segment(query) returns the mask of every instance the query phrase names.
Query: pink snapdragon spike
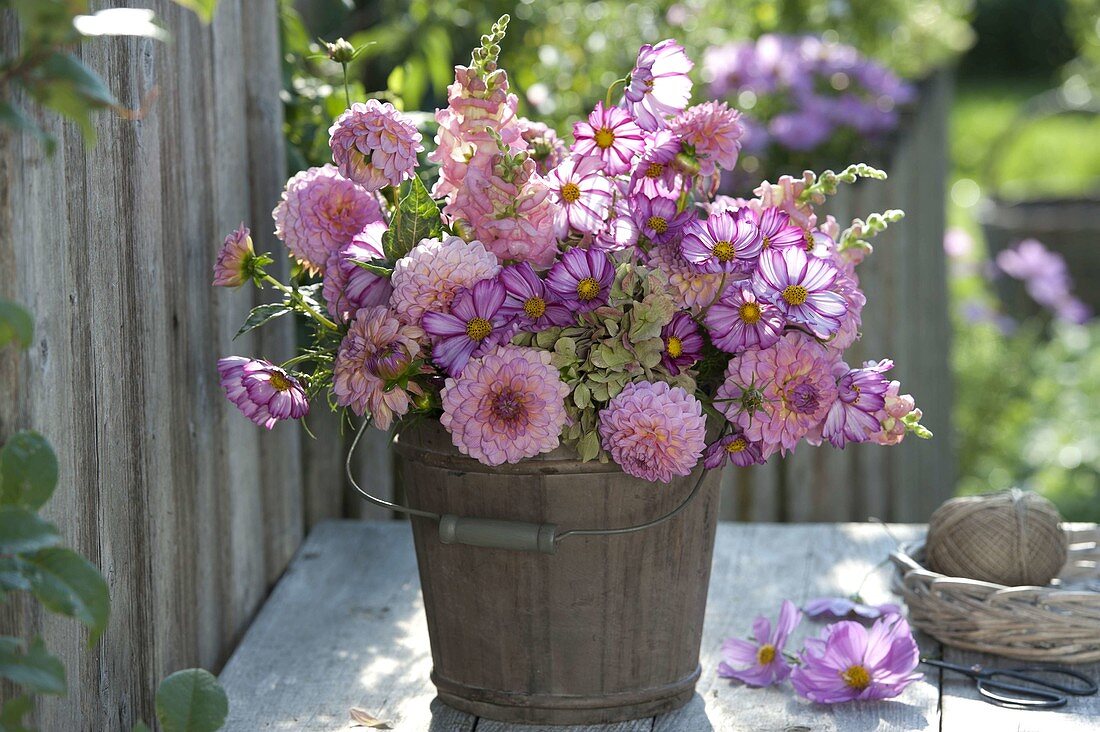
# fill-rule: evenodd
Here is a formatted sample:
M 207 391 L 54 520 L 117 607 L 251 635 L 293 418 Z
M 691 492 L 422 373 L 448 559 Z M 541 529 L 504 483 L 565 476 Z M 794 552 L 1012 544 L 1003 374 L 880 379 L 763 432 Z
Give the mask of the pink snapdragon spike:
M 430 312 L 422 320 L 424 331 L 433 338 L 432 357 L 436 364 L 453 377 L 460 374 L 472 356 L 482 355 L 490 350 L 503 339 L 509 319 L 501 310 L 507 293 L 504 287 L 497 279 L 481 280 L 456 296 L 449 312 L 443 313 Z
M 481 357 L 471 359 L 457 377 L 448 378 L 441 394 L 443 413 L 440 422 L 450 431 L 454 445 L 463 453 L 491 466 L 516 462 L 556 448 L 559 443 L 559 435 L 567 419 L 563 401 L 571 390 L 561 380 L 557 369 L 550 364 L 551 352 L 536 349 L 505 345 L 494 348 Z
M 598 249 L 588 249 L 572 248 L 567 251 L 548 273 L 546 283 L 548 289 L 555 294 L 561 303 L 575 312 L 589 312 L 607 303 L 615 273 L 614 265 L 606 252 Z
M 390 280 L 393 290 L 390 300 L 391 309 L 405 322 L 419 325 L 426 312 L 443 312 L 449 309 L 456 293 L 460 290 L 472 286 L 479 281 L 495 277 L 501 269 L 497 258 L 478 240 L 468 242 L 457 236 L 447 236 L 442 239 L 425 239 L 396 262 Z
M 901 610 L 898 605 L 891 603 L 876 605 L 867 605 L 858 595 L 847 598 L 835 597 L 821 597 L 808 601 L 802 608 L 804 613 L 809 617 L 831 617 L 837 619 L 842 619 L 853 615 L 861 619 L 876 620 L 886 615 L 900 615 Z
M 691 210 L 678 211 L 676 201 L 668 198 L 660 197 L 649 198 L 643 195 L 637 195 L 632 198 L 632 216 L 640 232 L 651 241 L 660 244 L 670 243 L 679 237 L 688 223 L 694 220 L 694 214 Z
M 780 339 L 786 321 L 777 307 L 757 297 L 756 293 L 748 286 L 733 284 L 726 289 L 718 300 L 707 310 L 704 320 L 714 346 L 728 353 L 739 353 L 749 348 L 770 348 Z
M 704 220 L 693 220 L 685 227 L 681 244 L 681 252 L 684 258 L 696 266 L 700 271 L 712 273 L 721 272 L 746 275 L 753 271 L 762 248 L 762 239 L 759 229 L 746 208 L 734 213 L 715 213 Z
M 830 408 L 822 430 L 822 437 L 838 448 L 843 448 L 848 442 L 865 442 L 881 428 L 877 413 L 885 408 L 885 395 L 889 387 L 889 380 L 882 375 L 894 366 L 891 360 L 883 360 L 879 362 L 869 362 L 861 369 L 848 369 L 847 364 L 840 362 L 833 369 L 839 368 L 841 375 L 837 383 L 838 397 Z
M 707 446 L 703 455 L 704 465 L 709 469 L 719 469 L 728 463 L 740 467 L 744 467 L 765 462 L 762 451 L 762 445 L 758 442 L 751 442 L 738 427 L 733 433 L 726 435 Z
M 753 621 L 753 639 L 728 638 L 722 645 L 722 661 L 718 666 L 719 677 L 735 679 L 750 686 L 759 687 L 771 686 L 788 678 L 791 673 L 791 666 L 784 654 L 786 643 L 791 634 L 801 621 L 802 614 L 791 601 L 783 600 L 774 630 L 766 617 L 760 616 Z
M 550 172 L 547 178 L 550 188 L 555 194 L 559 205 L 555 219 L 555 234 L 560 239 L 566 239 L 571 232 L 590 234 L 599 232 L 604 226 L 613 201 L 613 191 L 611 182 L 602 172 L 603 166 L 598 158 L 589 157 L 571 158 L 565 160 Z
M 903 440 L 907 432 L 907 426 L 904 420 L 911 415 L 919 422 L 921 415 L 921 410 L 916 407 L 914 398 L 908 394 L 900 394 L 900 381 L 891 381 L 884 395 L 884 407 L 874 415 L 879 420 L 880 430 L 871 435 L 871 441 L 879 445 L 890 446 L 898 444 Z
M 644 134 L 629 113 L 618 107 L 605 108 L 602 102 L 598 102 L 595 108 L 586 121 L 575 122 L 573 130 L 575 140 L 572 150 L 577 157 L 592 157 L 599 161 L 604 171 L 611 176 L 628 172 L 631 168 L 633 159 L 642 152 L 645 144 Z
M 234 356 L 220 359 L 217 365 L 222 386 L 228 398 L 247 417 L 256 424 L 271 430 L 279 420 L 299 419 L 309 412 L 309 403 L 305 390 L 297 380 L 281 368 L 265 360 Z
M 360 184 L 368 191 L 375 191 L 385 186 L 396 186 L 415 175 L 418 153 L 423 152 L 422 137 L 415 125 L 389 102 L 370 99 L 363 103 L 354 103 L 335 120 L 329 131 L 333 160 L 343 176 Z
M 574 316 L 572 311 L 558 300 L 557 296 L 550 292 L 529 263 L 524 262 L 506 267 L 500 272 L 499 279 L 505 290 L 505 299 L 500 311 L 502 315 L 513 319 L 519 330 L 530 332 L 538 332 L 554 326 L 563 326 L 572 322 Z
M 919 652 L 907 622 L 901 615 L 887 615 L 877 620 L 869 629 L 854 621 L 842 621 L 826 627 L 819 638 L 807 640 L 800 657 L 800 664 L 792 672 L 790 678 L 797 693 L 815 702 L 829 704 L 858 700 L 893 698 L 901 694 L 907 686 L 924 677 L 915 671 L 919 662 Z
M 348 243 L 332 254 L 325 268 L 322 291 L 330 315 L 337 321 L 343 323 L 351 319 L 359 309 L 369 306 L 387 304 L 391 296 L 392 288 L 389 278 L 371 272 L 357 265 L 356 262 L 370 262 L 383 259 L 382 236 L 388 227 L 382 222 L 375 222 L 368 225 Z
M 650 481 L 670 482 L 673 477 L 689 475 L 698 462 L 705 446 L 706 419 L 699 401 L 681 387 L 670 387 L 666 382 L 643 382 L 630 383 L 599 412 L 599 432 L 603 448 L 611 454 L 612 458 L 627 474 Z
M 825 260 L 810 256 L 800 247 L 788 247 L 781 249 L 769 249 L 762 252 L 752 280 L 753 289 L 762 298 L 776 305 L 788 321 L 804 325 L 819 337 L 825 338 L 837 332 L 847 307 L 844 297 L 832 290 L 839 274 L 837 269 Z
M 681 45 L 671 38 L 654 45 L 645 44 L 641 47 L 624 93 L 623 103 L 642 129 L 653 131 L 665 126 L 667 117 L 685 109 L 691 96 L 692 84 L 689 74 L 694 65 Z
M 223 245 L 219 252 L 214 268 L 213 286 L 236 288 L 248 281 L 252 275 L 251 268 L 255 258 L 254 250 L 249 228 L 242 222 L 239 228 L 225 238 Z
M 701 176 L 713 176 L 719 170 L 733 170 L 736 165 L 741 147 L 741 138 L 744 133 L 739 112 L 728 107 L 725 102 L 712 101 L 690 107 L 668 121 L 669 129 L 681 139 L 684 152 L 693 161 Z
M 690 315 L 684 312 L 678 312 L 663 329 L 661 335 L 664 345 L 662 354 L 661 363 L 672 375 L 676 375 L 689 368 L 701 358 L 703 347 L 703 340 L 698 327 Z

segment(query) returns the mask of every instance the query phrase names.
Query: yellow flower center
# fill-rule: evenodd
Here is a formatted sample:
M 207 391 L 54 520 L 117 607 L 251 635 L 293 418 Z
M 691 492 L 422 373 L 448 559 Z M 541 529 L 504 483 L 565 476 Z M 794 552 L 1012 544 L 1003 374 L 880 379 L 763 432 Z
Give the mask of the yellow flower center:
M 586 301 L 594 299 L 599 295 L 600 287 L 596 279 L 588 277 L 579 281 L 576 287 L 577 295 L 580 300 Z
M 578 200 L 581 196 L 581 192 L 579 186 L 571 182 L 567 182 L 561 189 L 561 198 L 567 203 L 572 203 Z
M 744 323 L 750 325 L 754 325 L 760 321 L 762 315 L 760 306 L 755 302 L 747 302 L 739 307 L 739 316 Z
M 804 231 L 803 234 L 804 243 L 804 247 L 805 251 L 810 252 L 814 251 L 815 244 L 814 239 L 812 235 L 809 231 Z
M 664 164 L 660 163 L 650 163 L 647 168 L 645 175 L 647 178 L 654 179 L 658 178 L 663 174 Z
M 270 383 L 272 387 L 279 391 L 285 391 L 291 388 L 292 384 L 289 378 L 279 373 L 273 373 L 270 378 Z
M 616 137 L 610 128 L 604 127 L 596 131 L 594 136 L 594 140 L 597 146 L 602 149 L 610 148 L 613 144 Z
M 682 343 L 680 339 L 674 336 L 669 336 L 666 340 L 666 351 L 670 357 L 675 359 L 682 355 L 683 351 Z
M 791 305 L 801 305 L 806 302 L 808 295 L 808 291 L 804 286 L 798 285 L 788 285 L 782 292 L 782 296 L 785 301 Z
M 654 215 L 647 220 L 647 227 L 653 230 L 659 235 L 666 233 L 668 229 L 668 224 L 667 219 Z
M 770 644 L 764 644 L 758 649 L 757 656 L 758 663 L 761 665 L 766 665 L 772 662 L 776 655 L 776 650 L 774 645 Z
M 488 320 L 480 317 L 476 317 L 467 322 L 466 331 L 469 338 L 476 341 L 481 341 L 488 337 L 492 331 L 492 326 Z
M 526 300 L 523 305 L 523 309 L 526 316 L 532 319 L 537 319 L 543 316 L 546 310 L 546 303 L 542 298 L 536 297 L 531 297 Z
M 770 237 L 766 236 L 764 236 L 762 240 L 762 248 L 766 248 L 770 247 L 771 244 Z
M 735 246 L 730 241 L 719 241 L 715 243 L 712 251 L 716 258 L 721 262 L 725 263 L 735 258 L 736 252 Z
M 748 446 L 748 442 L 744 437 L 740 436 L 728 443 L 725 449 L 729 453 L 738 453 L 745 450 Z M 771 646 L 765 646 L 760 650 L 762 651 L 766 648 L 771 648 Z M 771 650 L 774 656 L 774 649 Z
M 859 691 L 866 689 L 871 683 L 870 675 L 867 669 L 860 665 L 853 665 L 844 671 L 840 672 L 840 676 L 848 686 Z

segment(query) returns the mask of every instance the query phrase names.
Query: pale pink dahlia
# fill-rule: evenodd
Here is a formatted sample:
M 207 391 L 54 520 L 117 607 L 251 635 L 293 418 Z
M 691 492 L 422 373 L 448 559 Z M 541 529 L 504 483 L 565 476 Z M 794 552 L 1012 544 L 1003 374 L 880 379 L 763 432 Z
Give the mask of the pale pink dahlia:
M 333 159 L 342 175 L 360 184 L 369 191 L 375 191 L 387 185 L 395 186 L 414 175 L 418 153 L 423 151 L 422 137 L 411 120 L 404 116 L 391 103 L 370 99 L 364 103 L 355 103 L 337 118 L 329 130 Z
M 281 201 L 273 211 L 276 236 L 284 242 L 296 259 L 313 272 L 323 272 L 330 255 L 347 243 L 369 223 L 383 220 L 381 208 L 376 198 L 362 187 L 340 175 L 335 166 L 326 165 L 303 170 L 288 180 Z
M 670 482 L 674 476 L 687 476 L 698 462 L 705 446 L 706 419 L 699 401 L 681 387 L 670 387 L 666 382 L 642 382 L 627 385 L 599 414 L 599 430 L 603 447 L 627 474 L 651 481 Z
M 340 346 L 333 368 L 333 391 L 338 405 L 348 407 L 357 415 L 371 415 L 375 428 L 388 430 L 394 419 L 407 413 L 410 403 L 410 393 L 419 395 L 420 389 L 411 380 L 406 389 L 387 383 L 401 376 L 418 356 L 424 333 L 418 326 L 404 324 L 384 306 L 374 306 L 358 310 Z
M 562 382 L 557 369 L 550 364 L 551 354 L 542 350 L 503 345 L 479 358 L 470 360 L 458 378 L 448 378 L 441 393 L 443 412 L 439 422 L 451 432 L 454 445 L 463 453 L 491 466 L 516 462 L 558 447 L 560 432 L 566 421 L 564 401 L 570 388 Z
M 403 322 L 419 324 L 425 312 L 442 312 L 448 310 L 457 291 L 485 279 L 495 277 L 500 269 L 497 258 L 478 241 L 467 242 L 460 238 L 451 236 L 441 241 L 437 239 L 424 239 L 404 257 L 397 261 L 390 280 L 393 290 L 389 305 Z
M 325 269 L 322 292 L 330 315 L 339 322 L 346 322 L 362 307 L 385 304 L 389 301 L 392 291 L 389 279 L 358 266 L 356 262 L 370 262 L 383 259 L 382 236 L 387 229 L 385 222 L 373 222 L 366 227 L 347 244 L 331 255 Z
M 718 168 L 730 171 L 735 167 L 741 146 L 741 137 L 744 131 L 740 121 L 740 113 L 728 107 L 725 102 L 712 101 L 687 108 L 669 121 L 669 129 L 681 138 L 684 151 L 698 163 L 700 175 L 712 176 Z
M 723 280 L 722 273 L 701 273 L 681 255 L 676 245 L 655 245 L 650 249 L 648 257 L 648 266 L 660 270 L 666 274 L 677 298 L 677 307 L 686 308 L 696 313 L 715 301 L 718 296 Z

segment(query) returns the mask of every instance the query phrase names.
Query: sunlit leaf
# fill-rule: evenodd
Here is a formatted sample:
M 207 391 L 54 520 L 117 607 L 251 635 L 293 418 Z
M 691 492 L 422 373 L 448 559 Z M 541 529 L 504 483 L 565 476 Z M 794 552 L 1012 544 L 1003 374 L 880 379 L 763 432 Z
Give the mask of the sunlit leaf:
M 213 675 L 202 669 L 188 669 L 174 672 L 162 682 L 156 694 L 156 714 L 163 732 L 214 732 L 222 727 L 228 712 L 228 699 L 224 690 Z
M 285 315 L 293 311 L 294 309 L 281 302 L 260 305 L 252 309 L 248 317 L 234 337 L 234 339 L 270 321 Z
M 212 21 L 216 8 L 218 0 L 173 0 L 180 6 L 190 10 L 196 14 L 202 22 L 208 24 Z
M 383 248 L 385 256 L 393 261 L 404 256 L 423 239 L 437 237 L 441 234 L 442 226 L 439 208 L 420 179 L 414 176 L 411 180 L 401 186 L 402 194 L 389 229 L 383 234 Z
M 23 348 L 28 348 L 33 340 L 34 323 L 32 317 L 28 311 L 16 303 L 5 300 L 0 300 L 0 348 L 13 341 Z M 0 123 L 5 123 L 4 108 L 15 110 L 10 105 L 0 102 Z M 18 129 L 27 129 L 22 127 Z
M 73 25 L 81 35 L 92 37 L 101 36 L 124 36 L 147 37 L 165 41 L 169 35 L 166 30 L 155 22 L 155 14 L 152 10 L 129 8 L 108 8 L 89 15 L 78 15 L 73 20 Z

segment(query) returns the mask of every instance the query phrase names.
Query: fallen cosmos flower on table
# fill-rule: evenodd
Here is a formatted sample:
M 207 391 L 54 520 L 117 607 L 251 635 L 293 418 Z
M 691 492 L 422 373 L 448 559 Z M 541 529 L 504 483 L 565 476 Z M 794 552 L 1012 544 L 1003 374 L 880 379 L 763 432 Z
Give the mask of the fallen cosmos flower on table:
M 876 605 L 865 604 L 859 594 L 848 597 L 822 597 L 806 602 L 802 609 L 807 616 L 812 618 L 823 617 L 829 617 L 840 619 L 854 615 L 869 620 L 875 620 L 888 614 L 900 614 L 901 610 L 898 605 L 891 603 Z

